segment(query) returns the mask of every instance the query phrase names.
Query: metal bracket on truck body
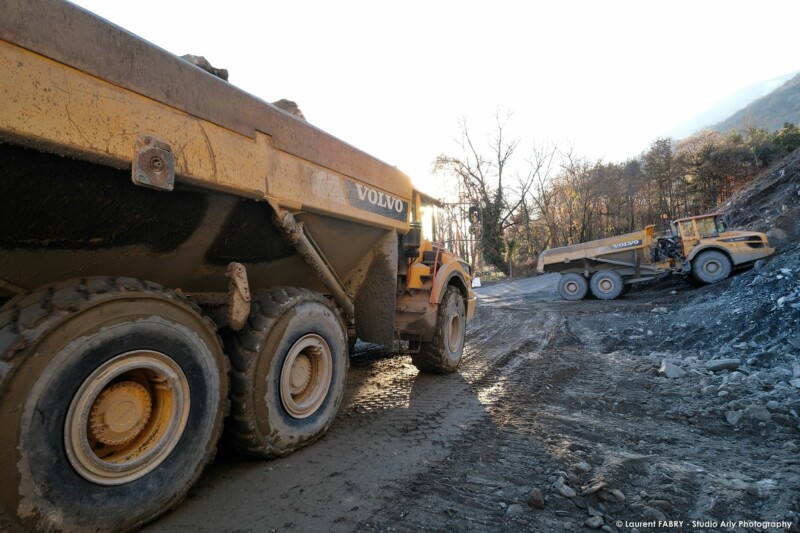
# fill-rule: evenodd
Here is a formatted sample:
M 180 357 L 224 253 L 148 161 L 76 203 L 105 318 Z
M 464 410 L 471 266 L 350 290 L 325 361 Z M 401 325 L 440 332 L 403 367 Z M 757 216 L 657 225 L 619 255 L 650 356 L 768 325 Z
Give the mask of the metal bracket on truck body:
M 242 329 L 246 323 L 251 310 L 251 296 L 247 274 L 245 266 L 237 262 L 230 262 L 225 274 L 229 281 L 227 293 L 187 293 L 186 296 L 196 304 L 205 308 L 205 312 L 215 323 L 219 327 L 228 327 L 235 331 Z
M 148 136 L 144 136 L 137 139 L 134 146 L 134 156 L 132 160 L 132 180 L 134 184 L 159 190 L 170 191 L 174 190 L 175 174 L 175 158 L 168 144 Z
M 228 320 L 231 328 L 237 331 L 241 329 L 245 324 L 250 313 L 251 301 L 251 296 L 245 267 L 241 264 L 236 262 L 231 262 L 227 268 L 226 275 L 229 279 L 229 295 Z
M 348 318 L 355 317 L 354 305 L 351 297 L 329 263 L 306 233 L 303 224 L 295 219 L 294 215 L 283 209 L 275 202 L 268 200 L 275 213 L 276 224 L 288 242 L 296 249 L 298 253 L 319 278 L 345 313 Z

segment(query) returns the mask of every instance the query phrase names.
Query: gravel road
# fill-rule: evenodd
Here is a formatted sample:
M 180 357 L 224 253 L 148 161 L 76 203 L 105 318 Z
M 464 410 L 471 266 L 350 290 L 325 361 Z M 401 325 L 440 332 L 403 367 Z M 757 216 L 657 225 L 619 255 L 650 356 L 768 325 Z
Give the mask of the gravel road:
M 405 354 L 361 344 L 351 360 L 347 393 L 336 422 L 324 439 L 286 458 L 264 462 L 240 458 L 223 444 L 217 458 L 180 506 L 145 529 L 149 531 L 333 531 L 591 531 L 762 531 L 797 530 L 800 481 L 797 418 L 784 410 L 743 412 L 742 421 L 732 425 L 717 405 L 719 395 L 707 391 L 716 374 L 688 367 L 674 380 L 658 374 L 661 357 L 651 346 L 664 346 L 664 316 L 658 316 L 661 330 L 648 332 L 655 308 L 680 306 L 692 289 L 654 288 L 636 291 L 617 301 L 563 302 L 556 293 L 557 276 L 548 275 L 479 288 L 479 310 L 469 329 L 464 361 L 458 372 L 447 376 L 420 375 Z M 660 521 L 677 521 L 668 529 Z

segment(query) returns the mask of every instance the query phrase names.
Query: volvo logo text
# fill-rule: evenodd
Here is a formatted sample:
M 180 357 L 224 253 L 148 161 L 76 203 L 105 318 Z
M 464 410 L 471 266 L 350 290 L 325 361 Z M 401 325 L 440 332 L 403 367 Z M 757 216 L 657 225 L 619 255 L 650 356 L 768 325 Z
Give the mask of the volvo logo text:
M 355 184 L 359 199 L 363 201 L 365 200 L 374 205 L 396 211 L 398 213 L 403 213 L 404 201 L 360 184 Z

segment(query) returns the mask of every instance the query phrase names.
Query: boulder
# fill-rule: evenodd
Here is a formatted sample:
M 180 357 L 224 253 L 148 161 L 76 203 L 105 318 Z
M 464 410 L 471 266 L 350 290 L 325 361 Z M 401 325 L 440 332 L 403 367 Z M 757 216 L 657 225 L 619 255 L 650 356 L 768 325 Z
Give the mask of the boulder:
M 604 525 L 604 521 L 602 517 L 593 516 L 586 519 L 584 523 L 585 526 L 591 529 L 600 529 Z
M 680 367 L 671 362 L 666 359 L 664 359 L 658 372 L 660 376 L 661 375 L 670 379 L 677 379 L 682 377 L 685 375 L 685 371 Z
M 778 250 L 782 250 L 789 242 L 789 237 L 785 231 L 777 227 L 773 227 L 766 232 L 770 245 Z
M 732 371 L 737 369 L 741 363 L 739 359 L 730 358 L 726 359 L 713 359 L 709 361 L 705 364 L 706 369 L 710 371 L 715 372 L 726 370 Z
M 217 68 L 211 65 L 211 64 L 204 56 L 200 56 L 189 54 L 181 56 L 182 59 L 204 70 L 209 73 L 226 81 L 228 81 L 229 74 L 227 69 Z
M 545 501 L 544 496 L 541 490 L 537 488 L 533 488 L 527 501 L 527 502 L 530 507 L 537 509 L 543 509 L 545 506 Z
M 745 412 L 748 416 L 756 420 L 766 422 L 770 421 L 772 418 L 772 416 L 768 409 L 762 405 L 754 404 L 746 408 Z
M 735 427 L 739 424 L 743 416 L 743 411 L 730 411 L 726 412 L 725 416 L 728 423 Z

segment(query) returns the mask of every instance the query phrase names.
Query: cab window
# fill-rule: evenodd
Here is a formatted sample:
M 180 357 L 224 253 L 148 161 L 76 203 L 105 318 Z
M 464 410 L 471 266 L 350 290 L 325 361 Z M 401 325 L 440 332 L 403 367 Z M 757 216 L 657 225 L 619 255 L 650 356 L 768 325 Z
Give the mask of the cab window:
M 694 222 L 696 222 L 698 231 L 701 237 L 706 237 L 715 236 L 718 234 L 718 230 L 716 226 L 714 218 L 705 218 L 703 219 L 698 219 Z
M 689 238 L 694 237 L 694 230 L 693 226 L 692 221 L 683 221 L 679 223 L 680 233 L 683 238 Z

